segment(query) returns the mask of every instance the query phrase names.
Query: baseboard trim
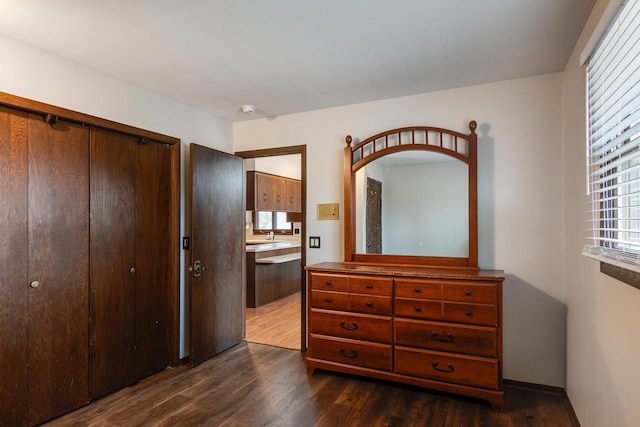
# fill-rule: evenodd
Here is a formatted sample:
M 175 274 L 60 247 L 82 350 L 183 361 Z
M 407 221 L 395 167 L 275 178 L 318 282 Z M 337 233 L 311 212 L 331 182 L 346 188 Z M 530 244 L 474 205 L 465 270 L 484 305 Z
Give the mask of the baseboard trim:
M 571 419 L 572 425 L 574 427 L 581 427 L 579 421 L 565 389 L 561 387 L 550 386 L 519 381 L 514 380 L 504 379 L 503 384 L 509 387 L 535 391 L 559 395 L 562 397 L 564 405 Z

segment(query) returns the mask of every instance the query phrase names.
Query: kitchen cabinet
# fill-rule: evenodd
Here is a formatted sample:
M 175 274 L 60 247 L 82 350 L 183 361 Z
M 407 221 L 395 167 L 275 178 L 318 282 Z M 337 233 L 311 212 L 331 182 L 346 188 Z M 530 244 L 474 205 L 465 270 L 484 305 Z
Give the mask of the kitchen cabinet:
M 291 212 L 301 212 L 301 208 L 302 204 L 301 199 L 301 184 L 299 180 L 284 178 L 285 186 L 286 211 Z
M 247 172 L 247 210 L 274 211 L 301 212 L 301 185 L 299 180 L 253 171 Z
M 301 275 L 301 250 L 299 245 L 295 246 L 284 245 L 277 249 L 278 244 L 266 244 L 264 245 L 253 245 L 246 253 L 246 269 L 247 273 L 246 288 L 246 306 L 254 308 L 268 303 L 300 291 Z M 269 250 L 260 250 L 261 246 L 275 246 Z

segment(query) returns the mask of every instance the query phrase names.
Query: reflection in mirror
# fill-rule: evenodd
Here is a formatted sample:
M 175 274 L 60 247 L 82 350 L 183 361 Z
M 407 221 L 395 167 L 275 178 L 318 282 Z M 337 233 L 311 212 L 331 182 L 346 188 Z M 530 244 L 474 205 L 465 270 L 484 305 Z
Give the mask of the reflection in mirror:
M 468 167 L 466 163 L 447 155 L 435 152 L 412 150 L 399 152 L 381 157 L 358 170 L 355 178 L 356 192 L 356 253 L 379 253 L 391 255 L 409 255 L 449 257 L 469 257 L 469 210 Z

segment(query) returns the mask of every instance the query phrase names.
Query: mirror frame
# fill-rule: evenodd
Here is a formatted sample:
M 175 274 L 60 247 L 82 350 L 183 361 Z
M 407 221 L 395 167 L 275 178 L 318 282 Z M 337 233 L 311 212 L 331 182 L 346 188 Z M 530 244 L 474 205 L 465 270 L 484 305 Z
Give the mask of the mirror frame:
M 344 253 L 345 263 L 360 264 L 397 265 L 449 268 L 458 268 L 478 270 L 477 169 L 477 135 L 475 131 L 478 124 L 472 120 L 468 126 L 470 131 L 468 135 L 442 128 L 422 126 L 397 128 L 374 135 L 352 145 L 353 140 L 350 134 L 345 139 L 347 145 L 344 150 L 344 208 L 345 212 L 344 231 Z M 415 256 L 409 255 L 375 254 L 360 254 L 355 252 L 356 229 L 355 206 L 355 175 L 358 170 L 374 160 L 389 154 L 409 150 L 421 150 L 439 152 L 462 161 L 468 165 L 468 216 L 469 220 L 468 231 L 468 257 Z M 454 142 L 454 149 L 443 146 L 444 136 L 449 136 Z M 416 132 L 425 133 L 425 143 L 415 143 Z M 467 144 L 466 153 L 459 151 L 459 144 L 461 140 Z M 376 142 L 384 137 L 384 146 L 378 150 Z M 402 141 L 402 135 L 411 134 L 410 142 Z M 438 136 L 435 143 L 429 139 L 429 134 Z M 365 147 L 370 143 L 370 153 L 365 155 Z M 390 135 L 398 144 L 389 145 Z M 354 162 L 354 155 L 358 151 L 359 155 Z

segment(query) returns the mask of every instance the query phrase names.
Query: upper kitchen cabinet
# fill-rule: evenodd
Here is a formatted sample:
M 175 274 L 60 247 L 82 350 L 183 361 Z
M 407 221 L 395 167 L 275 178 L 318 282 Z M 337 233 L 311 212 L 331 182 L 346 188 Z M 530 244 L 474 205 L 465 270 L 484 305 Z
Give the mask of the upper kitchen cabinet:
M 300 181 L 275 175 L 252 171 L 247 172 L 247 173 L 247 210 L 272 211 L 276 211 L 301 212 L 301 190 Z
M 301 212 L 301 184 L 299 180 L 285 178 L 285 184 L 286 211 L 291 212 Z

